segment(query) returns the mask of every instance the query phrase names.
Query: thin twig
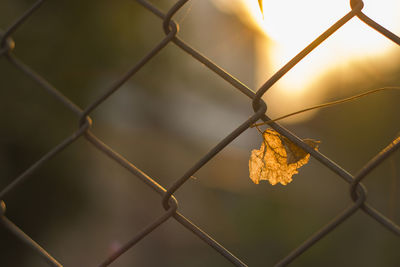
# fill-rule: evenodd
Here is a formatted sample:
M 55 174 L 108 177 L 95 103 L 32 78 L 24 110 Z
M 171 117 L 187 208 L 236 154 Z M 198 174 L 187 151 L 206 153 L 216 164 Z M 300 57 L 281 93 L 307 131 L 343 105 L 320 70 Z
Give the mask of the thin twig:
M 400 90 L 400 87 L 381 87 L 383 88 L 374 89 L 357 95 L 342 99 L 314 106 L 304 109 L 273 119 L 260 123 L 254 124 L 250 127 L 255 127 L 265 125 L 274 122 L 303 113 L 309 111 L 317 109 L 329 107 L 351 101 L 370 95 L 378 92 L 390 90 Z

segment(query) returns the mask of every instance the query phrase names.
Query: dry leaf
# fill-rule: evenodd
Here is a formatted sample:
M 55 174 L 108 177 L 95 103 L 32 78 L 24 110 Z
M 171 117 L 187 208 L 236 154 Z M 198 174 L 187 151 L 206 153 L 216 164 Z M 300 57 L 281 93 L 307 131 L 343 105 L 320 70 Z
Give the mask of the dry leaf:
M 258 0 L 259 5 L 261 12 L 263 15 L 264 17 L 263 8 L 263 0 Z
M 310 155 L 287 138 L 281 135 L 277 132 L 271 129 L 267 129 L 263 134 L 263 142 L 261 145 L 260 150 L 253 150 L 249 162 L 249 167 L 250 177 L 255 184 L 259 184 L 260 180 L 268 180 L 273 185 L 280 183 L 283 185 L 290 183 L 293 175 L 298 173 L 297 169 L 308 163 Z M 303 141 L 312 148 L 317 149 L 320 142 L 310 139 L 304 139 Z

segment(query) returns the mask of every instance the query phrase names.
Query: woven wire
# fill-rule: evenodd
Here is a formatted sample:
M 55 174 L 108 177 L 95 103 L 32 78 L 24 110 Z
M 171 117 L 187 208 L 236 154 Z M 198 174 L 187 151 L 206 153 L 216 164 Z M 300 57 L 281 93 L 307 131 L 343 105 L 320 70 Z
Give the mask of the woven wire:
M 205 232 L 179 212 L 178 202 L 173 193 L 182 188 L 189 178 L 258 120 L 269 121 L 269 117 L 265 115 L 267 109 L 267 105 L 262 98 L 267 91 L 271 87 L 312 51 L 355 16 L 376 31 L 396 44 L 400 46 L 400 38 L 368 17 L 362 11 L 364 4 L 362 0 L 350 0 L 350 11 L 305 48 L 278 71 L 255 92 L 199 52 L 194 49 L 178 36 L 179 28 L 173 17 L 189 0 L 179 0 L 165 14 L 147 0 L 135 0 L 160 20 L 166 37 L 161 41 L 132 68 L 99 97 L 93 100 L 89 106 L 84 109 L 79 107 L 48 82 L 20 60 L 13 54 L 14 42 L 11 35 L 43 5 L 46 0 L 39 0 L 4 31 L 1 35 L 0 56 L 6 58 L 10 64 L 21 71 L 42 87 L 68 109 L 78 116 L 79 128 L 51 150 L 0 191 L 0 200 L 28 179 L 34 172 L 45 164 L 53 157 L 66 149 L 80 138 L 85 138 L 96 148 L 140 179 L 148 186 L 160 195 L 165 213 L 145 227 L 120 248 L 105 259 L 99 266 L 107 266 L 137 244 L 141 240 L 168 220 L 173 219 L 191 232 L 219 253 L 235 266 L 247 266 L 243 261 L 234 255 Z M 255 113 L 213 148 L 168 188 L 165 188 L 98 138 L 91 130 L 92 121 L 90 115 L 95 110 L 162 50 L 172 43 L 206 66 L 211 71 L 232 85 L 232 89 L 238 90 L 248 97 Z M 345 221 L 350 219 L 357 211 L 361 210 L 395 235 L 400 236 L 400 227 L 382 214 L 367 202 L 367 195 L 365 186 L 361 183 L 371 171 L 377 167 L 400 147 L 400 138 L 396 139 L 366 164 L 356 175 L 352 175 L 323 154 L 307 146 L 302 140 L 279 124 L 271 121 L 270 126 L 309 153 L 317 160 L 348 183 L 350 188 L 350 195 L 353 203 L 336 216 L 332 221 L 316 232 L 274 266 L 285 266 L 293 261 Z M 10 220 L 6 216 L 5 202 L 1 200 L 0 220 L 1 224 L 18 239 L 37 252 L 49 266 L 63 266 L 59 262 Z

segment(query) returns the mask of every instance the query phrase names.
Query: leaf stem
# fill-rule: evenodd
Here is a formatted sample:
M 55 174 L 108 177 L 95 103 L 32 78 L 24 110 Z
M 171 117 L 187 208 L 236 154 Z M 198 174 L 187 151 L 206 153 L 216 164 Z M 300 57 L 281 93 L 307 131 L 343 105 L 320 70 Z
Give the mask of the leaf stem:
M 333 106 L 347 102 L 356 100 L 363 97 L 379 92 L 383 91 L 392 90 L 400 90 L 400 87 L 399 87 L 393 86 L 395 87 L 384 87 L 376 89 L 371 90 L 357 95 L 342 99 L 326 103 L 321 104 L 304 109 L 273 119 L 260 123 L 254 124 L 250 127 L 256 127 L 268 124 L 274 122 L 303 113 L 309 111 L 316 109 L 324 108 Z

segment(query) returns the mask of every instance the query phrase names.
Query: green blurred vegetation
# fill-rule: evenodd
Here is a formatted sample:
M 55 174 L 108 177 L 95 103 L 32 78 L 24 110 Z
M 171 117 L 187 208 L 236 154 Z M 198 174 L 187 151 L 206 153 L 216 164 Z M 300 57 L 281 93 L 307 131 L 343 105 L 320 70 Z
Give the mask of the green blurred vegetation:
M 251 103 L 246 97 L 171 43 L 91 115 L 94 120 L 93 133 L 165 187 L 169 186 L 210 149 L 252 114 Z M 203 168 L 176 193 L 182 213 L 250 266 L 272 266 L 352 203 L 347 184 L 315 160 L 301 169 L 289 186 L 253 185 L 248 177 L 247 164 L 251 149 L 258 148 L 261 140 L 256 130 L 249 129 Z M 65 266 L 93 266 L 100 263 L 113 248 L 120 246 L 163 212 L 159 197 L 135 177 L 98 151 L 82 138 L 47 163 L 22 184 L 6 196 L 7 216 Z M 90 1 L 48 1 L 12 35 L 16 43 L 15 55 L 51 83 L 61 92 L 84 109 L 164 37 L 161 21 L 134 1 Z M 51 149 L 77 129 L 78 118 L 2 57 L 0 61 L 0 117 L 1 129 L 0 148 L 1 188 L 3 188 Z M 388 91 L 350 103 L 322 110 L 309 121 L 297 124 L 283 124 L 302 138 L 313 138 L 322 141 L 320 151 L 353 174 L 389 143 L 399 133 L 400 93 Z M 183 39 L 251 87 L 255 88 L 254 69 L 254 33 L 232 15 L 219 13 L 208 2 L 194 1 L 177 14 Z M 293 266 L 399 266 L 400 239 L 360 211 L 291 264 Z M 232 266 L 226 260 L 175 221 L 170 220 L 117 260 L 113 266 Z M 321 79 L 319 87 L 323 87 L 328 101 L 384 86 L 400 85 L 400 66 L 384 68 L 373 60 L 354 63 L 352 73 L 338 69 Z M 368 202 L 400 224 L 400 156 L 398 152 L 364 179 L 369 192 Z M 41 259 L 12 235 L 0 228 L 0 248 L 1 266 L 43 266 Z M 4 30 L 35 1 L 0 0 L 0 29 Z M 152 1 L 166 11 L 175 1 L 171 1 Z M 400 53 L 395 54 L 388 60 L 399 61 Z

